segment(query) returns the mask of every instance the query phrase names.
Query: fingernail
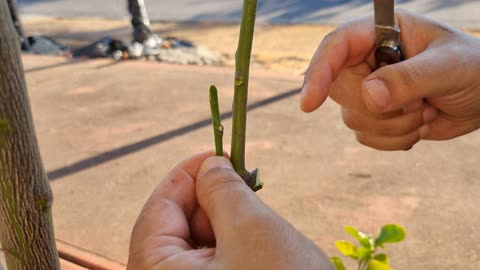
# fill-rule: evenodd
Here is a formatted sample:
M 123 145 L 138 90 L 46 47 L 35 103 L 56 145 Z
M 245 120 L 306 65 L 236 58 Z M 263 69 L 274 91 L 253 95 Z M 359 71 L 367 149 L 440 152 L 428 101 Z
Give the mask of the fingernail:
M 233 169 L 233 167 L 230 161 L 224 157 L 216 156 L 209 158 L 203 162 L 198 173 L 198 177 L 205 174 L 209 171 L 213 169 L 221 168 L 228 169 Z
M 423 125 L 423 126 L 419 128 L 419 135 L 421 139 L 422 137 L 422 139 L 426 137 L 427 137 L 427 134 L 428 136 L 430 130 L 428 125 Z
M 389 106 L 391 102 L 391 96 L 384 82 L 380 80 L 376 79 L 374 79 L 365 82 L 365 86 L 373 102 L 376 106 L 381 108 L 385 108 Z
M 424 110 L 423 115 L 423 117 L 424 123 L 428 123 L 435 119 L 438 115 L 438 110 L 432 107 L 428 107 Z

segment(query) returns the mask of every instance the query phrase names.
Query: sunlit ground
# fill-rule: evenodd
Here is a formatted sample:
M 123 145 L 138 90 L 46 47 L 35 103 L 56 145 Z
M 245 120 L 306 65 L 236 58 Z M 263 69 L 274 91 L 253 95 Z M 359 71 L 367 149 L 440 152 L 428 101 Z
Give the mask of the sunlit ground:
M 334 26 L 314 25 L 271 25 L 257 24 L 253 54 L 253 68 L 291 74 L 300 74 L 304 72 L 310 61 L 312 55 L 324 36 L 334 29 Z M 130 35 L 130 25 L 128 20 L 88 19 L 67 19 L 44 18 L 27 20 L 24 24 L 28 34 L 44 34 L 56 36 L 60 41 L 72 46 L 80 46 L 106 35 L 112 35 L 128 42 Z M 234 53 L 237 45 L 238 33 L 238 25 L 225 23 L 153 23 L 153 28 L 161 37 L 174 36 L 192 41 L 198 45 L 207 47 L 222 55 L 225 65 L 234 65 Z M 467 31 L 480 37 L 480 30 L 474 31 Z

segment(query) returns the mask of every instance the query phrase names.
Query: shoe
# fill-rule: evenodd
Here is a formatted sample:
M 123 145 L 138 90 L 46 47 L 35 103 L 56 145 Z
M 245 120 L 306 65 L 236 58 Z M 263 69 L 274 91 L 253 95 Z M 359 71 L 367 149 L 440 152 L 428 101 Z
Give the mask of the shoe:
M 154 34 L 150 34 L 143 42 L 133 41 L 132 43 L 129 47 L 129 57 L 133 59 L 137 59 L 142 57 L 146 57 L 154 55 L 158 55 L 160 52 L 160 48 L 162 41 L 163 40 L 156 35 Z

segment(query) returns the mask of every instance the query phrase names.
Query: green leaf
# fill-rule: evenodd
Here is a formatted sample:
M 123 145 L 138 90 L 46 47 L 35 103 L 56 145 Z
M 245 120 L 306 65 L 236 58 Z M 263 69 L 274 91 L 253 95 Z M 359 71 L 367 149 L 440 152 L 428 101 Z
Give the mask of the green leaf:
M 359 231 L 355 228 L 351 226 L 348 226 L 348 225 L 344 227 L 344 230 L 349 234 L 355 238 L 358 238 L 359 236 Z
M 388 263 L 387 263 L 373 259 L 371 260 L 370 260 L 368 265 L 367 270 L 391 270 L 390 265 L 389 267 Z
M 359 231 L 355 228 L 351 226 L 345 226 L 344 228 L 346 232 L 358 240 L 361 245 L 367 248 L 372 248 L 373 244 L 373 241 L 370 235 L 367 234 Z
M 371 256 L 373 251 L 369 248 L 364 247 L 360 247 L 359 249 L 358 247 L 358 258 L 361 260 L 366 259 L 370 259 Z
M 336 246 L 337 248 L 343 255 L 356 259 L 358 258 L 358 250 L 356 246 L 350 242 L 341 240 L 336 242 Z
M 337 270 L 346 270 L 346 269 L 341 259 L 337 257 L 334 257 L 330 258 L 331 261 L 332 262 L 336 269 Z
M 379 235 L 375 240 L 375 245 L 379 246 L 383 246 L 384 243 L 394 243 L 403 241 L 405 239 L 406 235 L 404 228 L 398 225 L 392 224 L 387 225 L 383 226 Z
M 387 264 L 389 264 L 389 257 L 385 254 L 379 254 L 375 256 L 372 258 L 378 261 L 383 262 Z

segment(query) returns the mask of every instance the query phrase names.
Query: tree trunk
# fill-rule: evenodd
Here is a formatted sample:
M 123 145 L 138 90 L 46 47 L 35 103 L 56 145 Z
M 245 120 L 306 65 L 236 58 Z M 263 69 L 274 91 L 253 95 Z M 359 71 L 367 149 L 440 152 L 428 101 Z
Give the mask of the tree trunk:
M 6 1 L 0 1 L 0 243 L 6 259 L 8 270 L 53 270 L 60 269 L 53 230 L 51 208 L 53 198 L 46 174 L 42 164 L 33 124 L 30 105 L 27 92 L 20 52 L 18 36 L 15 31 L 11 19 Z

